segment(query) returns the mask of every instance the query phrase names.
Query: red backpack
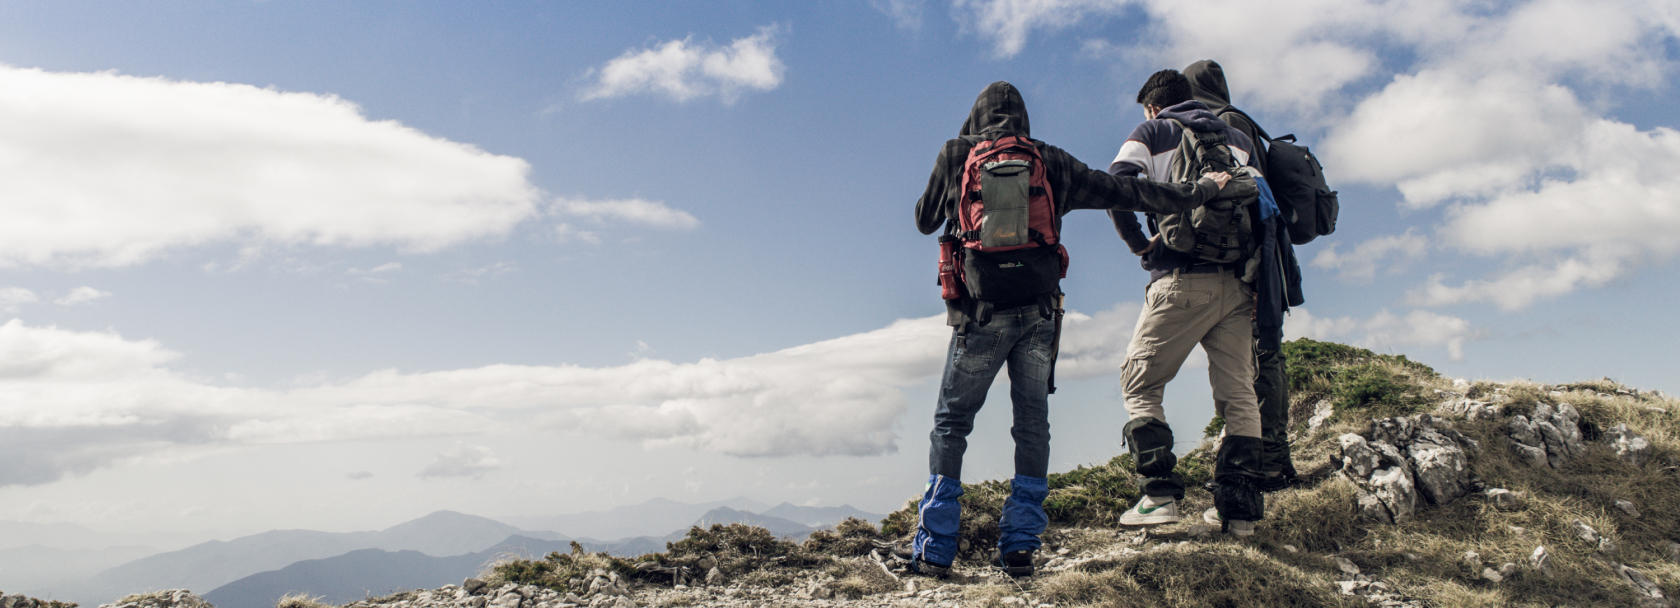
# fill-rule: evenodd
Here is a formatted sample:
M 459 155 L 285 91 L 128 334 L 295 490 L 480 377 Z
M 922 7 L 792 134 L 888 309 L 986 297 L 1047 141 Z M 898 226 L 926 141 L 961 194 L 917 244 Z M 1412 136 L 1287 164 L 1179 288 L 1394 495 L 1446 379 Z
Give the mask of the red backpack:
M 964 164 L 961 199 L 954 228 L 948 221 L 946 235 L 941 238 L 940 282 L 945 299 L 955 299 L 966 296 L 986 302 L 1017 302 L 1057 291 L 1060 278 L 1064 278 L 1069 259 L 1065 248 L 1059 244 L 1058 219 L 1041 156 L 1032 141 L 1024 137 L 1011 136 L 975 143 Z

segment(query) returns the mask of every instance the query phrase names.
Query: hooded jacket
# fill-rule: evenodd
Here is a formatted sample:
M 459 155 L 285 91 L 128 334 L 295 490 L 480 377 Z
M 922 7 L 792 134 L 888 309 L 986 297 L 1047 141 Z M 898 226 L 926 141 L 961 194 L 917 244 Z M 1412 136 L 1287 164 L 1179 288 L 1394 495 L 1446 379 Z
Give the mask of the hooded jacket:
M 1126 176 L 1118 176 L 1092 169 L 1062 149 L 1037 140 L 1032 140 L 1044 161 L 1051 199 L 1056 207 L 1057 229 L 1060 233 L 1060 216 L 1074 209 L 1107 209 L 1164 213 L 1181 213 L 1193 209 L 1217 194 L 1219 187 L 1209 177 L 1192 184 L 1173 184 Z M 979 142 L 1009 136 L 1030 137 L 1030 123 L 1022 96 L 1013 85 L 1002 81 L 991 84 L 982 91 L 955 139 L 948 140 L 941 148 L 926 187 L 915 207 L 916 226 L 924 234 L 932 234 L 958 215 L 957 208 L 962 196 L 963 166 L 972 147 Z M 972 309 L 972 302 L 949 301 L 948 322 L 954 326 L 969 319 L 963 311 Z
M 1298 306 L 1304 303 L 1299 264 L 1283 221 L 1274 221 L 1269 224 L 1273 233 L 1262 249 L 1262 260 L 1276 259 L 1276 263 L 1262 265 L 1260 275 L 1255 282 L 1257 299 L 1256 328 L 1262 350 L 1278 350 L 1281 346 L 1283 314 L 1292 306 Z M 1241 110 L 1231 106 L 1227 83 L 1221 66 L 1213 60 L 1202 60 L 1189 65 L 1183 72 L 1189 81 L 1194 99 L 1201 102 L 1222 120 L 1251 139 L 1255 150 L 1255 165 L 1265 174 L 1266 167 L 1265 139 L 1254 120 Z

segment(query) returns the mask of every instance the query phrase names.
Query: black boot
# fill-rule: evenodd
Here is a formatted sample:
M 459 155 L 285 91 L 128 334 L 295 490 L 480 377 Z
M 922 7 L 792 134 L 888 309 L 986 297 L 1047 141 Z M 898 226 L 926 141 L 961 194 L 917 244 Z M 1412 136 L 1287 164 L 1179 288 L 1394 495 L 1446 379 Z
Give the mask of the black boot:
M 1223 520 L 1257 521 L 1264 518 L 1264 499 L 1256 484 L 1264 475 L 1261 471 L 1261 442 L 1259 438 L 1227 435 L 1222 441 L 1216 457 L 1214 499 L 1214 505 Z
M 1138 417 L 1128 422 L 1123 429 L 1123 439 L 1130 448 L 1130 453 L 1133 458 L 1137 473 L 1141 476 L 1140 489 L 1144 495 L 1182 499 L 1184 494 L 1183 478 L 1175 472 L 1176 458 L 1172 451 L 1174 443 L 1171 428 L 1164 421 L 1149 417 Z

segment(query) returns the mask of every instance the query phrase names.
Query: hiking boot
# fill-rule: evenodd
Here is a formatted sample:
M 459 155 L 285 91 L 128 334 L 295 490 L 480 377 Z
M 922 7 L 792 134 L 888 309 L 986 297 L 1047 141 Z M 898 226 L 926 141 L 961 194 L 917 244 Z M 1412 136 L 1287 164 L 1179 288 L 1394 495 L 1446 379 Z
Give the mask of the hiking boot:
M 1001 569 L 1008 575 L 1015 578 L 1028 577 L 1034 574 L 1034 551 L 1029 549 L 1003 553 L 999 552 L 994 558 L 993 565 Z
M 949 577 L 951 572 L 951 565 L 940 565 L 925 561 L 919 556 L 915 556 L 910 561 L 908 567 L 908 572 L 938 579 L 945 579 Z
M 1255 525 L 1253 521 L 1237 520 L 1226 520 L 1218 512 L 1216 508 L 1210 508 L 1203 512 L 1204 522 L 1221 526 L 1222 532 L 1229 533 L 1235 536 L 1242 537 L 1252 536 L 1255 532 Z
M 1119 524 L 1132 526 L 1176 523 L 1180 519 L 1175 499 L 1171 497 L 1158 497 L 1146 495 L 1133 507 L 1120 516 Z

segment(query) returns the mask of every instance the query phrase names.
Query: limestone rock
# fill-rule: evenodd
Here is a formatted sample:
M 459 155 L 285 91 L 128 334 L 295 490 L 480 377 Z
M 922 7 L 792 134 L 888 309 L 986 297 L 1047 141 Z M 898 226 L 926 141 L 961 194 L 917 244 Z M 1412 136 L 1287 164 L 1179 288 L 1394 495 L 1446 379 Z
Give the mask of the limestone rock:
M 1617 565 L 1617 573 L 1623 581 L 1634 587 L 1642 596 L 1643 604 L 1653 606 L 1666 606 L 1670 605 L 1666 600 L 1661 588 L 1638 570 L 1622 565 Z
M 1469 456 L 1460 443 L 1433 429 L 1422 429 L 1417 434 L 1414 441 L 1405 449 L 1412 462 L 1417 487 L 1424 498 L 1432 504 L 1445 504 L 1468 493 L 1472 483 L 1469 466 Z
M 1308 419 L 1308 432 L 1313 431 L 1323 426 L 1334 413 L 1333 403 L 1330 400 L 1326 399 L 1320 401 L 1316 404 L 1314 414 Z
M 1481 572 L 1481 577 L 1484 579 L 1494 583 L 1501 583 L 1505 577 L 1491 567 L 1484 567 Z
M 1361 571 L 1359 567 L 1350 560 L 1344 557 L 1338 556 L 1334 556 L 1330 558 L 1342 572 L 1350 576 L 1355 576 L 1359 575 Z
M 1537 547 L 1531 554 L 1530 559 L 1536 570 L 1549 579 L 1553 575 L 1550 566 L 1550 555 L 1543 545 Z
M 1531 445 L 1513 442 L 1512 446 L 1514 451 L 1518 453 L 1520 457 L 1534 467 L 1549 467 L 1549 461 L 1545 449 Z
M 1572 522 L 1573 529 L 1575 529 L 1577 537 L 1587 544 L 1596 546 L 1601 539 L 1600 535 L 1590 526 L 1581 520 L 1577 519 Z
M 1636 506 L 1631 501 L 1625 500 L 1617 500 L 1614 507 L 1631 517 L 1636 518 L 1640 518 L 1640 513 Z
M 1643 466 L 1650 458 L 1652 454 L 1652 447 L 1648 440 L 1630 430 L 1625 423 L 1620 423 L 1606 432 L 1608 443 L 1618 458 L 1635 466 Z
M 1496 508 L 1503 510 L 1513 510 L 1520 509 L 1522 505 L 1521 497 L 1518 494 L 1502 488 L 1492 488 L 1485 491 L 1484 495 L 1493 503 Z

